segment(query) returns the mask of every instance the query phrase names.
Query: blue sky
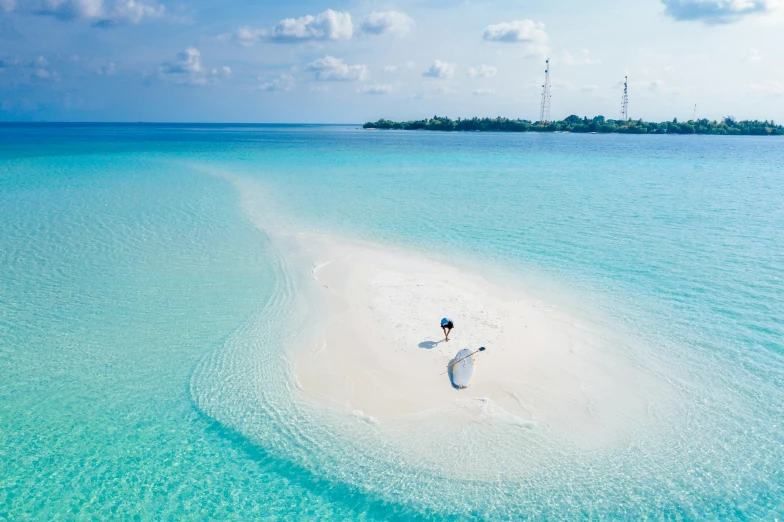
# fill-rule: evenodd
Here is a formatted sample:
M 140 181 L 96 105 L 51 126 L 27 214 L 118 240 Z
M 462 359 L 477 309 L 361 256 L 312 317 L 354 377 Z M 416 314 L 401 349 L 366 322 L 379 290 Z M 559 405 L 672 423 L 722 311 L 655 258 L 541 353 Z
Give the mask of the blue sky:
M 690 119 L 697 104 L 697 117 L 719 118 L 725 115 L 784 121 L 784 0 L 552 0 L 547 2 L 474 0 L 326 1 L 274 2 L 270 1 L 64 0 L 0 0 L 0 120 L 117 121 L 362 122 L 379 118 L 412 119 L 440 114 L 458 117 L 499 115 L 537 120 L 545 57 L 552 61 L 552 116 L 557 119 L 571 114 L 619 117 L 623 76 L 629 75 L 630 117 L 649 119 Z

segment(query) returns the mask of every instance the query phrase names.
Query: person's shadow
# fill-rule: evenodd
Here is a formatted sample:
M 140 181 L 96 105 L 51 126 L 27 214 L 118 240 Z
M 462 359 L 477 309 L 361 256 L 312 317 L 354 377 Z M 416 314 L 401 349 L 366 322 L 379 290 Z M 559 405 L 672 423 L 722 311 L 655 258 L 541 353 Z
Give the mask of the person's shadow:
M 434 348 L 444 340 L 439 340 L 441 341 L 424 341 L 418 344 L 418 347 L 423 349 L 427 349 L 429 350 Z

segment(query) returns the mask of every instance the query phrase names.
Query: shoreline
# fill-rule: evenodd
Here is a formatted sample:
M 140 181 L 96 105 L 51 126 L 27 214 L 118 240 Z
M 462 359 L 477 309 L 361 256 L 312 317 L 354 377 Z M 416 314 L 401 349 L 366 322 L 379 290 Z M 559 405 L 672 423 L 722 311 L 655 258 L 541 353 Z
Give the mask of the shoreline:
M 532 474 L 556 454 L 603 455 L 650 438 L 653 433 L 669 433 L 684 422 L 678 403 L 680 392 L 650 347 L 596 307 L 602 296 L 572 294 L 570 287 L 536 273 L 519 273 L 467 256 L 453 259 L 417 248 L 307 231 L 278 206 L 263 186 L 248 179 L 223 172 L 216 174 L 237 186 L 246 216 L 273 244 L 306 311 L 299 328 L 284 346 L 293 400 L 315 417 L 326 419 L 337 437 L 361 446 L 377 447 L 418 469 L 428 469 L 438 476 L 480 481 L 518 478 L 525 468 Z M 478 356 L 473 385 L 459 392 L 451 386 L 445 366 L 461 348 L 484 346 L 488 349 Z M 446 315 L 457 323 L 448 343 L 441 342 L 440 319 Z M 481 445 L 467 454 L 459 450 L 464 444 Z M 433 343 L 432 349 L 419 348 L 425 342 Z
M 784 135 L 784 126 L 776 124 L 772 121 L 747 120 L 737 121 L 731 117 L 725 117 L 720 121 L 702 118 L 679 122 L 676 117 L 672 121 L 656 122 L 647 122 L 642 120 L 624 119 L 616 120 L 599 115 L 592 118 L 571 115 L 562 120 L 550 120 L 536 121 L 498 117 L 490 118 L 453 119 L 436 116 L 428 119 L 398 122 L 382 119 L 364 124 L 362 129 L 385 130 L 423 130 L 449 132 L 543 132 L 547 133 L 560 132 L 600 134 L 680 134 L 777 136 Z

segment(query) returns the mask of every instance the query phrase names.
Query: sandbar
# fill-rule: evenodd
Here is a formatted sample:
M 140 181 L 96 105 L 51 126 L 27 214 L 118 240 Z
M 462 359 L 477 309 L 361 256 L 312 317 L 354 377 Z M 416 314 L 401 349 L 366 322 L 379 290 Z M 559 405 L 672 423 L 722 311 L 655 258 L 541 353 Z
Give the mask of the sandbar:
M 639 354 L 629 354 L 629 347 L 613 341 L 613 335 L 582 326 L 586 321 L 551 303 L 522 294 L 517 288 L 417 254 L 388 247 L 311 234 L 296 234 L 285 239 L 285 251 L 307 275 L 309 298 L 313 304 L 309 334 L 291 350 L 299 389 L 310 400 L 383 425 L 407 418 L 423 418 L 448 410 L 465 412 L 469 421 L 473 415 L 492 410 L 527 428 L 552 430 L 589 439 L 620 436 L 627 427 L 645 422 L 667 389 L 663 382 L 639 366 Z M 459 390 L 452 387 L 446 367 L 460 349 L 486 347 L 486 351 L 476 355 L 476 373 L 470 388 Z M 444 315 L 456 321 L 448 343 L 444 340 L 439 321 Z

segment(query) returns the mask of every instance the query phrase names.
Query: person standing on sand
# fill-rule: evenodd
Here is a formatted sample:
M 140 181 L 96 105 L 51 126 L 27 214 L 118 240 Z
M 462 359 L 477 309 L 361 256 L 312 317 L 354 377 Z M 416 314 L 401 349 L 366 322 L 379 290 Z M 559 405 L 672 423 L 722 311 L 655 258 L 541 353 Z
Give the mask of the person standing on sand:
M 454 327 L 453 321 L 451 319 L 447 318 L 442 318 L 441 322 L 441 326 L 444 332 L 445 336 L 445 341 L 448 342 L 449 340 L 448 336 L 451 331 Z

